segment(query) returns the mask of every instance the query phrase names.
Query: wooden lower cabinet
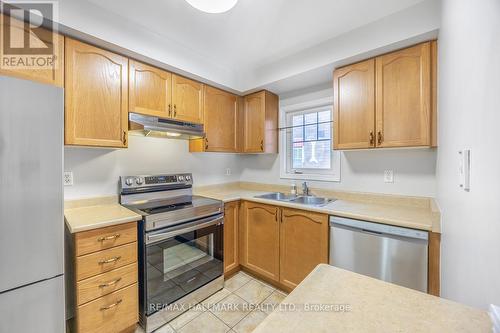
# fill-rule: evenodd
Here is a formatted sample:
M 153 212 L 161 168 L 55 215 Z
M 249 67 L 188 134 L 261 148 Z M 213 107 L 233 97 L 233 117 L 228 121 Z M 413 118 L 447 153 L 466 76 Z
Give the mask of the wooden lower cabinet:
M 239 217 L 239 200 L 234 202 L 226 203 L 224 211 L 224 273 L 229 275 L 233 272 L 237 271 L 239 267 L 238 233 L 239 229 L 238 223 Z
M 329 220 L 327 215 L 323 214 L 285 208 L 281 208 L 280 229 L 280 283 L 293 290 L 319 263 L 328 263 Z
M 293 290 L 319 263 L 328 263 L 328 215 L 250 202 L 242 202 L 241 206 L 240 243 L 240 264 L 247 270 L 267 279 L 286 290 Z
M 138 321 L 138 274 L 137 251 L 137 231 L 132 235 L 131 230 L 136 228 L 136 222 L 81 232 L 73 235 L 74 256 L 73 260 L 75 275 L 74 281 L 75 307 L 76 311 L 75 326 L 77 333 L 119 333 L 133 329 Z
M 240 264 L 247 268 L 268 279 L 275 281 L 279 281 L 279 247 L 280 249 L 279 239 L 280 225 L 278 220 L 279 216 L 279 208 L 274 206 L 255 203 L 246 201 L 242 203 L 242 210 L 240 228 Z

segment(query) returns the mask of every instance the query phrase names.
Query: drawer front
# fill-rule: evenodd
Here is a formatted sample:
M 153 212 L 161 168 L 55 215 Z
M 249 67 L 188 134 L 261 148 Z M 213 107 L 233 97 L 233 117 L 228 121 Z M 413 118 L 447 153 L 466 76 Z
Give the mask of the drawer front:
M 88 302 L 108 294 L 137 282 L 138 267 L 136 262 L 131 264 L 102 274 L 77 282 L 77 304 L 81 305 Z
M 87 278 L 110 271 L 114 269 L 137 262 L 137 242 L 128 244 L 106 250 L 82 256 L 76 258 L 76 280 L 80 281 Z
M 78 233 L 75 236 L 75 246 L 76 256 L 79 256 L 107 249 L 118 246 L 137 241 L 137 226 L 136 222 L 133 222 L 124 224 L 97 229 Z
M 130 327 L 138 322 L 138 291 L 137 284 L 134 284 L 95 300 L 77 308 L 77 332 L 82 333 L 118 333 Z

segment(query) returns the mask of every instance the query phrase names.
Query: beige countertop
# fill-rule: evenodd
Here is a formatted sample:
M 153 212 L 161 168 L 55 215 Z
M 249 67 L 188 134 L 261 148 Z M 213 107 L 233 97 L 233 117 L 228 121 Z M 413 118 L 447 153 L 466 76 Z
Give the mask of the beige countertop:
M 275 309 L 256 329 L 253 333 L 276 332 L 425 332 L 492 332 L 492 323 L 486 311 L 473 308 L 441 298 L 430 295 L 327 265 L 321 264 L 290 294 L 283 301 L 280 308 Z M 318 305 L 324 305 L 321 311 Z
M 247 184 L 239 185 L 233 184 L 229 185 L 213 186 L 202 188 L 195 188 L 195 194 L 221 200 L 225 202 L 244 200 L 286 207 L 312 211 L 343 217 L 365 220 L 392 225 L 436 232 L 440 232 L 440 215 L 431 198 L 421 198 L 366 194 L 360 194 L 320 191 L 316 194 L 339 199 L 321 207 L 308 206 L 301 204 L 256 198 L 256 195 L 279 191 L 286 192 L 282 187 L 270 188 L 261 188 Z
M 104 227 L 141 220 L 142 216 L 118 204 L 117 201 L 106 197 L 107 198 L 98 198 L 81 200 L 65 203 L 65 208 L 64 212 L 66 224 L 71 233 L 75 233 Z

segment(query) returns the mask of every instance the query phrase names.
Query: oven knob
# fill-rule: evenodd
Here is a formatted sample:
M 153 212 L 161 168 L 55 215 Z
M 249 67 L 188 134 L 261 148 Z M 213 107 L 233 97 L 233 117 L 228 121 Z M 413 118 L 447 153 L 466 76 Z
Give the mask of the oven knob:
M 133 184 L 133 180 L 132 178 L 128 178 L 125 180 L 125 184 L 129 186 L 131 186 Z
M 186 181 L 190 181 L 191 180 L 191 176 L 190 175 L 186 175 L 185 177 Z
M 182 182 L 183 180 L 184 182 L 184 176 L 180 175 L 179 177 L 178 175 L 178 181 Z
M 136 184 L 138 185 L 142 185 L 143 183 L 143 179 L 139 177 L 137 178 L 136 179 Z

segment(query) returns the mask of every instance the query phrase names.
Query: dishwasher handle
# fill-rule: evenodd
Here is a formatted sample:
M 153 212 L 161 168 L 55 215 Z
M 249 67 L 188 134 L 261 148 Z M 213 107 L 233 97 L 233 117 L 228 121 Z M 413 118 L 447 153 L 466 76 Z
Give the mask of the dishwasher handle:
M 403 237 L 413 239 L 418 239 L 428 241 L 428 232 L 426 231 L 419 230 L 394 226 L 378 223 L 335 216 L 330 216 L 330 226 L 337 225 L 348 227 L 362 231 L 368 233 L 379 235 L 387 235 Z

